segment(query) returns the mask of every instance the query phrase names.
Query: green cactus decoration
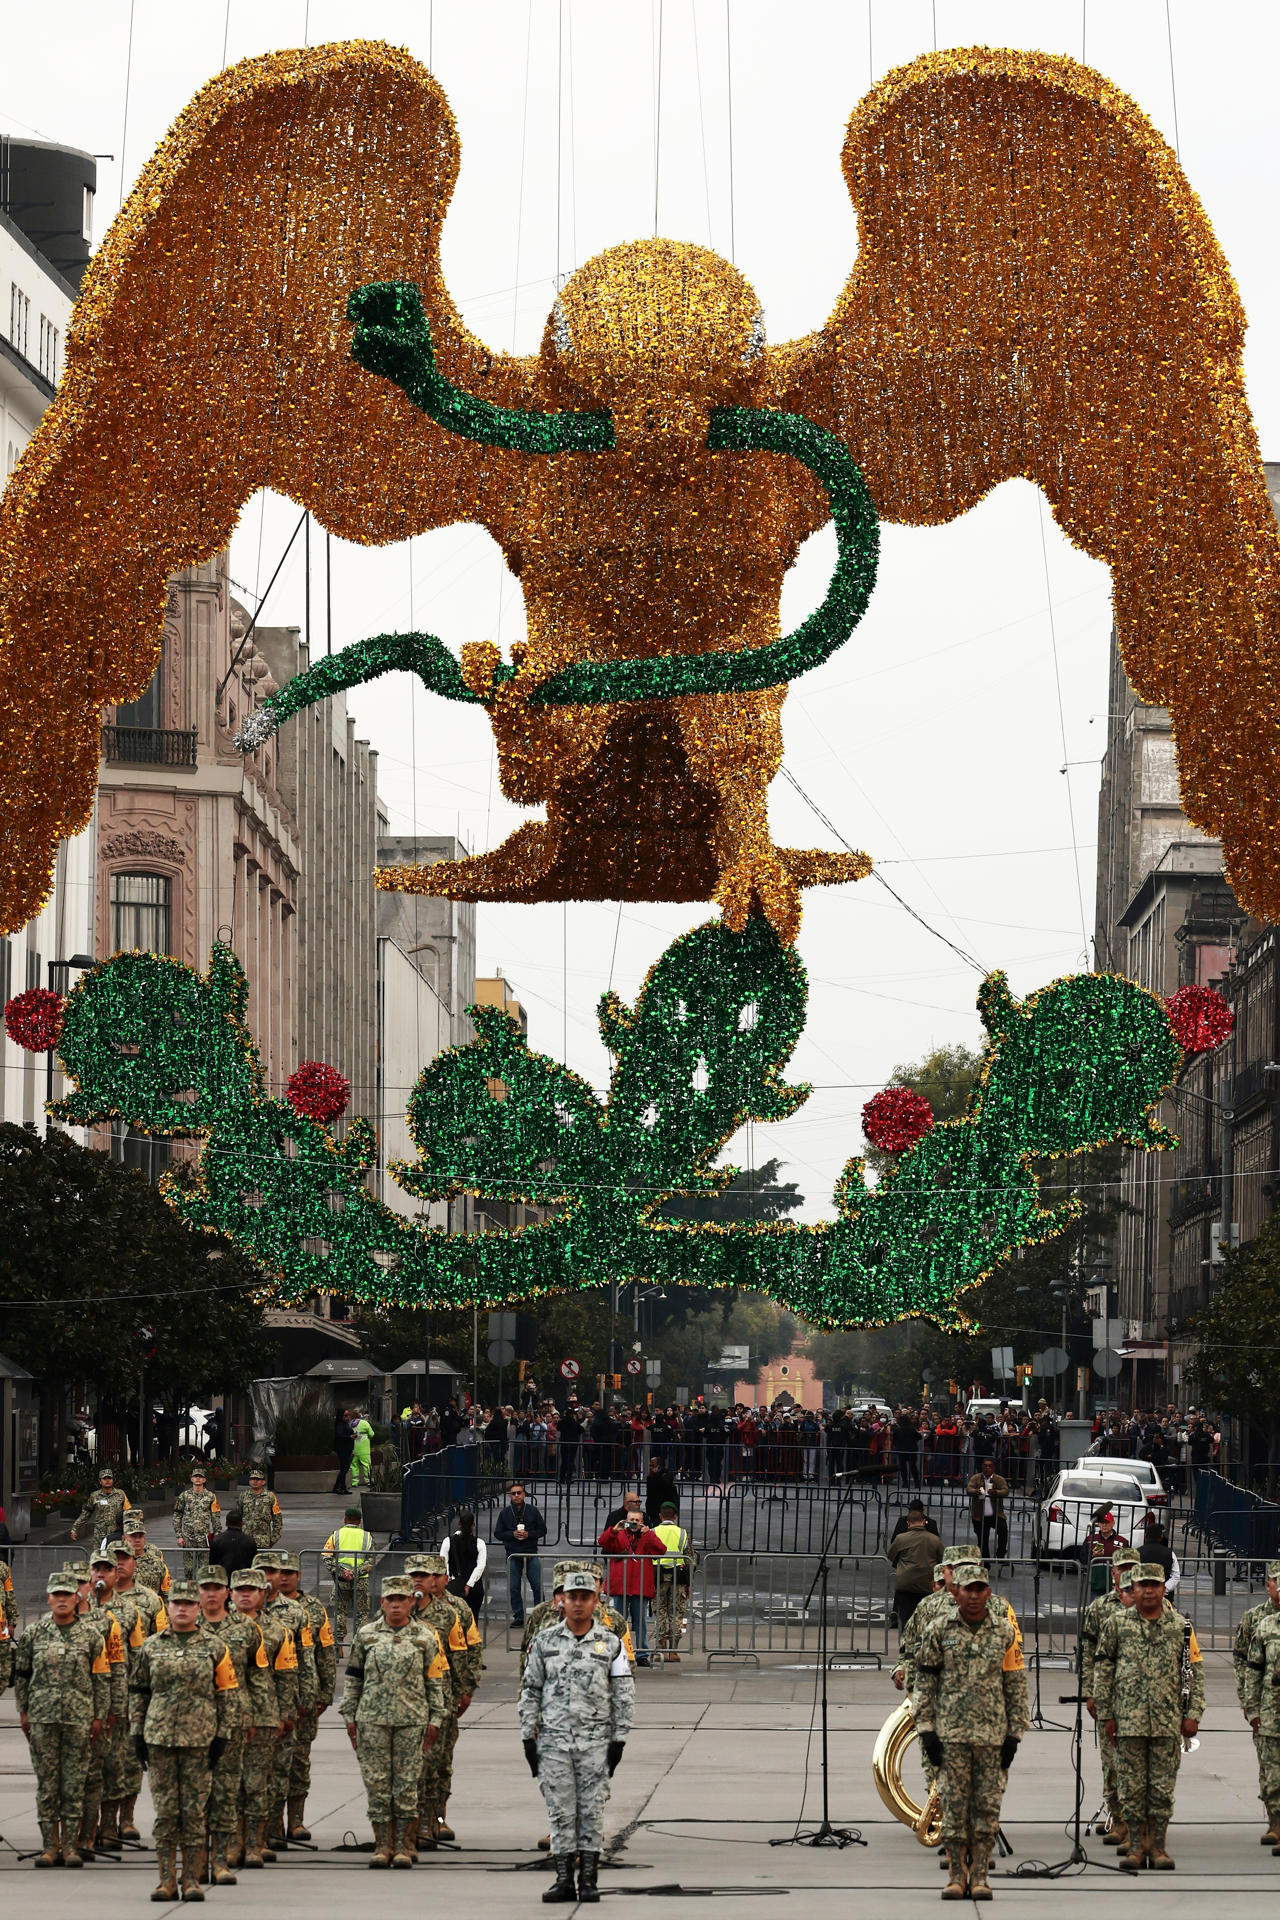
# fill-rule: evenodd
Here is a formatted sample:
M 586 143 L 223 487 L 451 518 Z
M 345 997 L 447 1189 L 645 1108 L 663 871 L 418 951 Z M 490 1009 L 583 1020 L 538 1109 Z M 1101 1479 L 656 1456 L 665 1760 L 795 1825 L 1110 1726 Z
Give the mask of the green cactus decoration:
M 173 1169 L 164 1193 L 188 1225 L 226 1234 L 258 1261 L 283 1298 L 323 1291 L 358 1300 L 451 1306 L 514 1300 L 626 1278 L 759 1288 L 820 1326 L 878 1324 L 917 1314 L 961 1325 L 960 1297 L 1018 1249 L 1064 1231 L 1077 1209 L 1040 1206 L 1034 1161 L 1079 1153 L 1111 1139 L 1154 1149 L 1175 1143 L 1151 1114 L 1182 1059 L 1164 1007 L 1152 994 L 1117 976 L 1070 975 L 1018 1004 L 998 973 L 979 992 L 989 1043 L 968 1112 L 917 1139 L 876 1187 L 867 1188 L 860 1159 L 850 1160 L 836 1191 L 837 1218 L 817 1224 L 718 1225 L 664 1219 L 665 1202 L 725 1186 L 735 1171 L 712 1163 L 743 1122 L 785 1119 L 808 1095 L 780 1078 L 803 1026 L 807 991 L 800 959 L 758 918 L 739 935 L 714 922 L 678 939 L 653 967 L 632 1009 L 610 992 L 599 1003 L 601 1033 L 617 1064 L 606 1103 L 570 1069 L 529 1049 L 515 1021 L 496 1007 L 472 1008 L 477 1039 L 434 1060 L 420 1076 L 408 1108 L 417 1158 L 389 1169 L 402 1188 L 428 1202 L 463 1194 L 540 1204 L 551 1216 L 536 1226 L 465 1237 L 420 1228 L 373 1198 L 366 1183 L 377 1159 L 373 1127 L 357 1118 L 342 1137 L 265 1093 L 255 1047 L 245 1025 L 246 981 L 233 953 L 216 947 L 206 976 L 156 955 L 122 953 L 85 976 L 66 1001 L 59 1052 L 77 1087 L 53 1112 L 81 1125 L 117 1116 L 149 1132 L 206 1139 L 199 1163 Z

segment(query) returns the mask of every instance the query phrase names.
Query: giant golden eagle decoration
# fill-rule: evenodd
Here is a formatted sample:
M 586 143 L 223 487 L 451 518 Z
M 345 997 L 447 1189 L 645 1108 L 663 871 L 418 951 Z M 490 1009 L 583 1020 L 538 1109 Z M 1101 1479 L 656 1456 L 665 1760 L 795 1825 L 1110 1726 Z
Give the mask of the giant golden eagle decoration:
M 454 658 L 434 636 L 396 636 L 326 663 L 334 685 L 408 665 L 439 691 L 488 707 L 506 794 L 546 813 L 476 859 L 382 875 L 382 883 L 475 898 L 716 898 L 735 929 L 757 908 L 791 941 L 803 885 L 865 873 L 865 857 L 774 847 L 766 818 L 787 681 L 848 637 L 874 582 L 876 520 L 941 524 L 1015 475 L 1037 483 L 1069 537 L 1111 566 L 1118 633 L 1134 687 L 1173 713 L 1186 811 L 1224 842 L 1238 896 L 1259 915 L 1280 920 L 1276 695 L 1280 549 L 1241 378 L 1243 315 L 1226 261 L 1174 156 L 1133 103 L 1087 67 L 1046 55 L 977 48 L 930 55 L 885 77 L 851 117 L 842 162 L 859 221 L 859 254 L 833 315 L 809 338 L 770 346 L 755 295 L 737 269 L 701 248 L 658 241 L 621 246 L 587 262 L 563 288 L 536 356 L 493 354 L 463 328 L 440 271 L 439 235 L 458 166 L 458 137 L 441 87 L 405 52 L 360 42 L 276 54 L 228 69 L 196 95 L 140 177 L 88 273 L 71 329 L 64 380 L 0 505 L 0 925 L 19 926 L 46 896 L 57 838 L 83 827 L 93 803 L 102 707 L 140 694 L 157 661 L 168 578 L 224 546 L 244 504 L 260 488 L 277 488 L 346 540 L 383 544 L 462 520 L 488 527 L 522 584 L 529 637 L 506 662 L 488 645 Z M 781 581 L 805 536 L 834 516 L 841 555 L 824 608 L 793 637 L 778 633 Z

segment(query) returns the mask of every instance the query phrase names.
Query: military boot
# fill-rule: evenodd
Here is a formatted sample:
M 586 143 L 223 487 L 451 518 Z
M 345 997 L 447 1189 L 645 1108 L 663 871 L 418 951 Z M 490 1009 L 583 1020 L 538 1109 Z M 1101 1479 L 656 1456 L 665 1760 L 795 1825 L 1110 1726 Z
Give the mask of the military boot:
M 303 1842 L 310 1841 L 311 1835 L 304 1822 L 305 1795 L 293 1795 L 288 1799 L 288 1839 Z
M 242 1857 L 234 1864 L 241 1865 L 246 1869 L 262 1868 L 265 1864 L 261 1849 L 260 1834 L 262 1830 L 260 1824 L 251 1819 L 242 1822 L 243 1844 Z
M 212 1852 L 213 1880 L 214 1885 L 232 1886 L 237 1884 L 237 1877 L 230 1864 L 232 1845 L 231 1836 L 221 1833 L 211 1835 Z
M 201 1902 L 205 1899 L 202 1882 L 207 1862 L 207 1856 L 204 1847 L 190 1847 L 184 1844 L 182 1848 L 182 1877 L 180 1898 L 184 1902 Z
M 160 1880 L 150 1897 L 153 1903 L 173 1902 L 179 1898 L 176 1868 L 176 1845 L 157 1845 L 156 1850 Z
M 391 1827 L 389 1822 L 373 1822 L 375 1847 L 369 1861 L 370 1868 L 388 1868 L 391 1863 Z
M 988 1871 L 992 1847 L 990 1840 L 974 1840 L 970 1850 L 970 1860 L 969 1897 L 975 1901 L 989 1900 L 993 1898 L 988 1879 Z
M 277 1857 L 274 1847 L 274 1842 L 269 1836 L 271 1832 L 271 1823 L 269 1819 L 262 1819 L 257 1822 L 257 1847 L 263 1863 L 274 1863 Z
M 1261 1836 L 1260 1845 L 1276 1847 L 1280 1844 L 1280 1806 L 1267 1805 L 1268 1825 L 1267 1831 Z
M 120 1853 L 123 1849 L 117 1826 L 119 1803 L 113 1800 L 104 1800 L 101 1805 L 96 1843 L 97 1850 L 101 1852 Z
M 438 1839 L 447 1842 L 452 1842 L 456 1840 L 456 1835 L 453 1829 L 447 1823 L 444 1817 L 448 1802 L 446 1798 L 440 1805 L 436 1821 L 436 1831 Z
M 94 1857 L 93 1841 L 97 1823 L 92 1820 L 87 1811 L 80 1824 L 76 1840 L 76 1848 L 84 1862 L 91 1862 Z
M 434 1807 L 429 1807 L 419 1823 L 418 1848 L 422 1852 L 436 1851 L 438 1847 L 438 1819 Z
M 43 1851 L 35 1857 L 34 1865 L 38 1868 L 52 1868 L 59 1864 L 61 1848 L 58 1825 L 42 1826 L 41 1835 L 44 1844 Z
M 76 1834 L 69 1826 L 64 1824 L 61 1851 L 61 1864 L 67 1868 L 83 1868 L 84 1858 L 78 1847 Z
M 581 1903 L 598 1903 L 600 1899 L 597 1881 L 599 1855 L 595 1853 L 583 1852 L 579 1854 L 578 1897 Z
M 137 1795 L 131 1795 L 118 1802 L 118 1821 L 117 1830 L 121 1841 L 140 1842 L 141 1836 L 134 1819 Z
M 1113 1814 L 1109 1828 L 1103 1837 L 1103 1846 L 1126 1849 L 1129 1842 L 1129 1833 L 1128 1826 L 1118 1814 Z
M 236 1829 L 230 1840 L 228 1848 L 228 1865 L 232 1871 L 238 1870 L 245 1862 L 245 1849 L 246 1822 L 242 1816 L 238 1820 Z
M 1165 1845 L 1169 1821 L 1163 1820 L 1153 1824 L 1150 1833 L 1150 1841 L 1148 1863 L 1151 1868 L 1164 1871 L 1173 1871 L 1176 1864 L 1168 1852 Z
M 948 1878 L 940 1896 L 945 1900 L 958 1900 L 966 1897 L 967 1889 L 967 1879 L 964 1860 L 965 1848 L 959 1844 L 948 1844 L 945 1851 L 948 1865 Z
M 268 1846 L 278 1852 L 286 1851 L 288 1847 L 285 1816 L 285 1801 L 279 1801 L 274 1804 L 268 1827 Z
M 391 1866 L 396 1869 L 410 1869 L 414 1863 L 413 1856 L 408 1843 L 408 1821 L 398 1820 L 392 1825 Z
M 1126 1871 L 1138 1871 L 1143 1867 L 1146 1861 L 1149 1842 L 1149 1828 L 1145 1825 L 1130 1828 L 1129 1849 L 1119 1857 L 1118 1865 Z
M 419 1847 L 420 1815 L 415 1815 L 405 1822 L 402 1837 L 406 1849 L 409 1853 L 413 1863 L 417 1864 Z
M 543 1904 L 562 1903 L 573 1903 L 577 1897 L 574 1878 L 574 1855 L 568 1854 L 553 1857 L 557 1876 L 554 1885 L 546 1890 L 542 1896 Z

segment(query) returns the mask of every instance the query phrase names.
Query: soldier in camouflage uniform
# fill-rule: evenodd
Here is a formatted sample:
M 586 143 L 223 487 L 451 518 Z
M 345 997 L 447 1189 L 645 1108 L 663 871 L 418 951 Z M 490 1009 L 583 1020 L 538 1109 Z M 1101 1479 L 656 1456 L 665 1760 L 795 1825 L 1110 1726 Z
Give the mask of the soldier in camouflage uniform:
M 14 1651 L 14 1641 L 7 1615 L 0 1611 L 0 1697 L 2 1697 L 12 1678 Z
M 15 1596 L 11 1570 L 7 1561 L 0 1560 L 0 1610 L 10 1636 L 16 1637 L 20 1624 L 20 1615 Z
M 1247 1657 L 1244 1710 L 1253 1731 L 1259 1766 L 1259 1792 L 1268 1816 L 1268 1827 L 1261 1844 L 1270 1844 L 1274 1855 L 1280 1856 L 1280 1558 L 1266 1563 L 1268 1602 L 1254 1628 Z
M 1116 1550 L 1111 1559 L 1112 1588 L 1091 1600 L 1081 1624 L 1079 1660 L 1080 1686 L 1090 1718 L 1096 1722 L 1093 1679 L 1097 1643 L 1105 1616 L 1118 1605 L 1133 1605 L 1132 1574 L 1141 1557 L 1136 1548 L 1124 1547 Z M 1108 1740 L 1100 1737 L 1098 1745 L 1103 1780 L 1104 1801 L 1110 1818 L 1102 1844 L 1113 1847 L 1128 1847 L 1128 1832 L 1121 1813 L 1115 1761 L 1115 1746 Z
M 935 1765 L 942 1812 L 942 1834 L 949 1870 L 944 1899 L 989 1899 L 988 1867 L 999 1826 L 1000 1807 L 1008 1772 L 1029 1722 L 1025 1674 L 1019 1633 L 1003 1600 L 992 1610 L 989 1577 L 981 1563 L 965 1561 L 953 1573 L 954 1606 L 930 1619 L 922 1634 L 917 1655 L 913 1709 L 923 1751 Z
M 298 1555 L 281 1553 L 280 1595 L 304 1608 L 308 1617 L 315 1672 L 315 1693 L 313 1703 L 299 1713 L 288 1787 L 288 1839 L 306 1843 L 311 1835 L 305 1824 L 305 1805 L 311 1782 L 311 1749 L 318 1732 L 318 1719 L 333 1701 L 336 1691 L 337 1665 L 336 1646 L 327 1611 L 319 1599 L 301 1589 L 301 1567 Z
M 588 1571 L 570 1571 L 564 1577 L 564 1619 L 540 1633 L 531 1643 L 518 1706 L 525 1754 L 548 1809 L 557 1882 L 543 1896 L 544 1902 L 599 1901 L 597 1878 L 609 1781 L 621 1758 L 634 1713 L 634 1677 L 622 1640 L 596 1621 L 597 1583 Z M 579 1867 L 577 1887 L 574 1881 L 575 1854 Z
M 123 1530 L 124 1543 L 131 1551 L 135 1560 L 135 1580 L 138 1585 L 147 1587 L 162 1599 L 169 1592 L 171 1584 L 170 1572 L 158 1547 L 148 1544 L 141 1513 L 132 1513 Z
M 605 1569 L 601 1563 L 574 1559 L 556 1561 L 553 1570 L 551 1598 L 538 1603 L 527 1614 L 521 1643 L 519 1671 L 523 1678 L 531 1645 L 537 1634 L 560 1621 L 563 1610 L 563 1588 L 566 1574 L 571 1571 L 585 1571 L 591 1573 L 597 1584 L 596 1618 L 622 1640 L 634 1672 L 635 1657 L 629 1622 L 614 1608 L 603 1591 Z M 539 1850 L 550 1852 L 551 1838 L 549 1832 L 538 1841 Z
M 177 1899 L 176 1848 L 182 1842 L 182 1900 L 204 1900 L 201 1884 L 206 1865 L 205 1834 L 212 1771 L 225 1749 L 230 1719 L 227 1697 L 238 1690 L 234 1664 L 224 1641 L 201 1626 L 198 1587 L 185 1581 L 172 1583 L 168 1606 L 168 1625 L 141 1646 L 130 1684 L 131 1727 L 140 1762 L 149 1769 L 155 1813 L 154 1839 L 161 1876 L 151 1901 L 165 1902 Z
M 127 1636 L 131 1671 L 137 1650 L 144 1640 L 168 1624 L 161 1596 L 150 1587 L 138 1584 L 135 1577 L 136 1559 L 131 1546 L 122 1541 L 110 1542 L 117 1566 L 112 1606 Z M 122 1736 L 118 1757 L 120 1794 L 117 1832 L 121 1841 L 139 1842 L 141 1837 L 135 1822 L 136 1801 L 142 1785 L 142 1771 L 125 1724 L 119 1731 Z
M 283 1530 L 283 1518 L 274 1493 L 267 1487 L 265 1468 L 256 1463 L 249 1467 L 248 1490 L 241 1494 L 239 1502 L 242 1518 L 242 1527 L 260 1551 L 276 1547 Z
M 299 1689 L 298 1655 L 292 1632 L 279 1612 L 269 1616 L 264 1610 L 271 1591 L 267 1575 L 257 1568 L 238 1570 L 232 1577 L 231 1596 L 234 1608 L 257 1632 L 257 1650 L 250 1639 L 246 1662 L 247 1696 L 237 1845 L 228 1865 L 260 1868 L 276 1859 L 276 1852 L 266 1844 L 273 1811 L 277 1745 L 297 1720 Z
M 185 1577 L 189 1582 L 195 1577 L 198 1569 L 207 1563 L 210 1537 L 218 1531 L 218 1517 L 221 1511 L 215 1494 L 207 1489 L 205 1468 L 197 1466 L 192 1469 L 190 1487 L 179 1494 L 173 1510 L 173 1523 L 175 1538 L 184 1550 Z
M 255 1660 L 262 1640 L 256 1624 L 228 1607 L 228 1577 L 224 1569 L 207 1564 L 199 1570 L 197 1580 L 202 1628 L 229 1652 L 236 1675 L 236 1690 L 228 1692 L 224 1750 L 211 1770 L 211 1785 L 206 1818 L 210 1844 L 212 1880 L 217 1885 L 235 1885 L 237 1876 L 230 1862 L 237 1849 L 240 1793 L 249 1713 L 249 1663 Z
M 1094 1658 L 1094 1703 L 1105 1735 L 1114 1745 L 1121 1812 L 1129 1833 L 1129 1846 L 1118 1864 L 1133 1872 L 1145 1865 L 1169 1871 L 1175 1866 L 1165 1847 L 1183 1741 L 1195 1735 L 1205 1706 L 1202 1656 L 1191 1622 L 1164 1601 L 1165 1570 L 1156 1562 L 1140 1562 L 1134 1570 L 1135 1606 L 1112 1608 L 1103 1621 Z M 1190 1671 L 1184 1686 L 1184 1667 Z
M 267 1843 L 268 1852 L 287 1851 L 286 1810 L 301 1719 L 313 1711 L 319 1690 L 309 1611 L 301 1601 L 287 1598 L 281 1590 L 284 1574 L 283 1555 L 275 1549 L 255 1554 L 254 1567 L 266 1575 L 269 1591 L 262 1617 L 279 1619 L 293 1638 L 297 1659 L 298 1687 L 297 1711 L 276 1744 L 272 1781 L 272 1807 Z
M 445 1824 L 444 1815 L 452 1785 L 452 1768 L 461 1715 L 468 1709 L 481 1672 L 482 1641 L 471 1609 L 466 1600 L 447 1591 L 447 1564 L 442 1554 L 426 1553 L 407 1556 L 404 1568 L 415 1590 L 414 1618 L 431 1626 L 445 1651 L 450 1673 L 442 1683 L 447 1710 L 438 1739 L 424 1758 L 420 1784 L 418 1817 L 410 1833 L 410 1845 L 434 1851 L 440 1839 L 455 1840 L 454 1831 Z
M 80 1595 L 76 1576 L 59 1571 L 46 1582 L 50 1613 L 23 1630 L 14 1653 L 15 1691 L 21 1726 L 30 1746 L 37 1783 L 37 1812 L 44 1848 L 34 1863 L 39 1867 L 83 1865 L 75 1843 L 84 1812 L 84 1786 L 93 1744 L 100 1738 L 110 1711 L 110 1673 L 103 1636 L 79 1615 Z
M 364 1625 L 356 1632 L 347 1668 L 341 1712 L 359 1762 L 376 1843 L 369 1866 L 407 1868 L 414 1864 L 407 1837 L 417 1811 L 422 1758 L 437 1740 L 446 1712 L 445 1682 L 449 1663 L 434 1630 L 413 1618 L 414 1588 L 408 1576 L 388 1576 L 382 1582 L 379 1620 Z
M 70 1531 L 70 1539 L 76 1541 L 82 1533 L 87 1533 L 92 1544 L 99 1544 L 106 1539 L 120 1537 L 123 1533 L 126 1514 L 132 1511 L 126 1494 L 115 1487 L 113 1470 L 108 1467 L 100 1471 L 98 1492 L 88 1496 Z
M 87 1609 L 83 1616 L 103 1635 L 110 1671 L 111 1708 L 101 1737 L 94 1745 L 86 1779 L 85 1808 L 77 1846 L 88 1859 L 95 1853 L 120 1853 L 123 1847 L 118 1828 L 119 1803 L 122 1797 L 123 1751 L 129 1745 L 128 1720 L 129 1655 L 128 1638 L 135 1621 L 131 1609 L 117 1610 L 114 1604 L 115 1558 L 109 1545 L 93 1552 L 88 1563 L 87 1576 L 82 1589 Z

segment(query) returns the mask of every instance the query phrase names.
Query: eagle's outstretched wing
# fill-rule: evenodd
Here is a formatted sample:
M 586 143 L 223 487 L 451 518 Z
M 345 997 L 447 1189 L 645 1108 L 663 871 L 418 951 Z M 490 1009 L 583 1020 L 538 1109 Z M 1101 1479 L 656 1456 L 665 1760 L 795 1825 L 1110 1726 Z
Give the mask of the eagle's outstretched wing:
M 85 824 L 96 784 L 101 706 L 139 695 L 153 671 L 170 575 L 223 546 L 249 496 L 270 485 L 312 510 L 323 525 L 347 539 L 379 544 L 458 520 L 483 520 L 500 535 L 506 491 L 522 457 L 445 433 L 388 381 L 372 379 L 349 359 L 348 295 L 367 282 L 408 281 L 420 287 L 444 374 L 473 395 L 509 406 L 527 403 L 532 362 L 495 357 L 465 331 L 441 277 L 438 236 L 459 165 L 457 133 L 442 89 L 407 53 L 374 42 L 353 42 L 256 58 L 226 71 L 195 96 L 143 172 L 88 272 L 71 324 L 63 385 L 0 502 L 0 928 L 21 924 L 46 894 L 56 838 Z
M 769 355 L 774 401 L 817 420 L 846 439 L 885 520 L 937 524 L 965 511 L 1000 481 L 1023 475 L 1041 486 L 1067 535 L 1112 568 L 1116 624 L 1127 670 L 1143 699 L 1168 706 L 1175 722 L 1184 808 L 1198 825 L 1223 837 L 1238 896 L 1261 917 L 1280 919 L 1280 545 L 1240 371 L 1245 318 L 1227 262 L 1177 159 L 1135 104 L 1099 75 L 1068 59 L 979 48 L 927 56 L 885 77 L 851 117 L 842 163 L 859 222 L 858 261 L 826 327 Z

